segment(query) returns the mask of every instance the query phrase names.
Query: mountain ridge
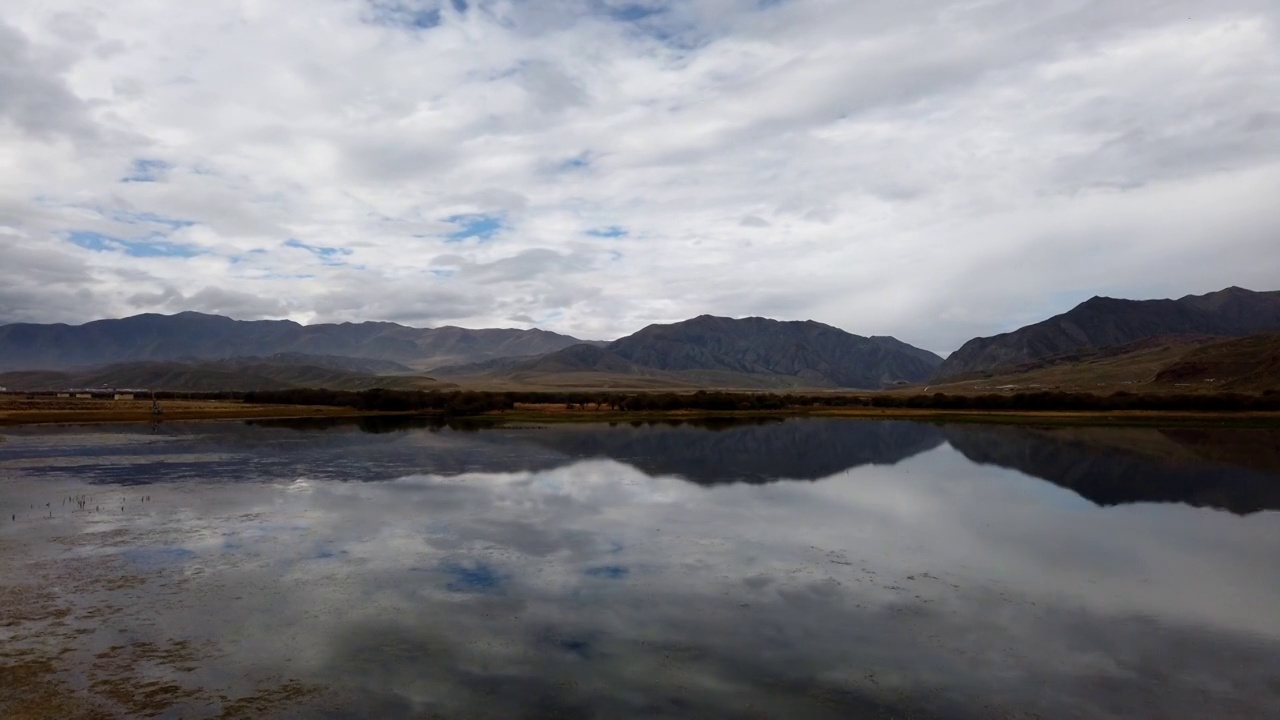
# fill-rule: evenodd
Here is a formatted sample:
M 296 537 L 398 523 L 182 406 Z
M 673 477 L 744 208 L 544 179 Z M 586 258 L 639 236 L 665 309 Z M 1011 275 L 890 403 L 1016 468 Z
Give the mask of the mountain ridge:
M 415 369 L 508 356 L 541 354 L 584 342 L 577 338 L 539 329 L 468 329 L 454 326 L 415 328 L 388 322 L 374 322 L 305 325 L 289 320 L 237 320 L 222 316 L 189 311 L 172 315 L 148 313 L 117 319 L 96 320 L 81 325 L 20 323 L 0 326 L 0 370 L 63 370 L 145 360 L 175 360 L 186 357 L 204 359 L 271 356 L 282 353 L 352 357 L 392 361 Z
M 1158 335 L 1199 335 L 1235 337 L 1280 330 L 1280 291 L 1257 292 L 1234 286 L 1202 295 L 1188 295 L 1175 299 L 1130 300 L 1095 296 L 1060 314 L 1007 333 L 971 339 L 945 359 L 934 375 L 935 380 L 955 379 L 968 373 L 984 373 L 1056 355 L 1123 345 Z
M 653 324 L 602 347 L 580 344 L 534 358 L 488 361 L 472 366 L 437 368 L 443 377 L 488 374 L 520 381 L 536 380 L 541 376 L 575 374 L 578 380 L 609 377 L 613 382 L 631 378 L 666 382 L 675 387 L 708 385 L 742 387 L 837 387 L 870 389 L 925 380 L 943 359 L 890 337 L 864 337 L 815 321 L 782 321 L 759 317 L 731 318 L 704 314 L 679 323 Z

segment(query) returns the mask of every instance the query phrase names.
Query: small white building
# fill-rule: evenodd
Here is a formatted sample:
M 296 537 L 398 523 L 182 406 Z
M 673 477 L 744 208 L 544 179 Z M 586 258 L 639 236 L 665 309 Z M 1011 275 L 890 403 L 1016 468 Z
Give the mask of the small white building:
M 74 398 L 83 399 L 92 399 L 92 393 L 77 393 Z
M 114 393 L 114 400 L 135 400 L 135 397 L 134 393 Z

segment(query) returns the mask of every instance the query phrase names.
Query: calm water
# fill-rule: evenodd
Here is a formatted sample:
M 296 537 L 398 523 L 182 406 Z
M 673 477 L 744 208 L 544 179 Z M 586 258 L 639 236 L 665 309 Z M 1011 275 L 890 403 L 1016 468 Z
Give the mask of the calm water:
M 618 718 L 641 717 L 776 718 L 1259 718 L 1280 716 L 1280 432 L 1264 430 L 1038 429 L 834 420 L 796 420 L 734 426 L 604 425 L 470 431 L 384 424 L 211 423 L 3 430 L 0 457 L 0 715 L 68 702 L 63 717 L 96 709 L 111 716 Z

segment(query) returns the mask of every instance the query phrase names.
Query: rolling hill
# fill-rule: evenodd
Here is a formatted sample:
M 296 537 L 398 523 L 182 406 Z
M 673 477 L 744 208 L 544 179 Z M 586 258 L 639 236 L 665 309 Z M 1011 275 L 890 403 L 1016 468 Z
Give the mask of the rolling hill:
M 1235 337 L 1280 330 L 1280 292 L 1258 292 L 1232 287 L 1221 291 L 1198 296 L 1187 296 L 1177 300 L 1129 300 L 1095 297 L 1060 315 L 1009 333 L 970 340 L 941 364 L 934 376 L 935 381 L 979 373 L 992 373 L 1046 358 L 1125 345 L 1158 336 L 1185 335 Z
M 438 328 L 423 329 L 383 322 L 301 325 L 291 321 L 241 321 L 214 315 L 186 312 L 173 315 L 146 314 L 120 319 L 102 320 L 79 325 L 16 324 L 0 326 L 0 370 L 59 370 L 147 360 L 216 359 L 296 353 L 391 361 L 422 370 L 440 365 L 474 362 L 497 357 L 545 354 L 583 341 L 543 330 Z

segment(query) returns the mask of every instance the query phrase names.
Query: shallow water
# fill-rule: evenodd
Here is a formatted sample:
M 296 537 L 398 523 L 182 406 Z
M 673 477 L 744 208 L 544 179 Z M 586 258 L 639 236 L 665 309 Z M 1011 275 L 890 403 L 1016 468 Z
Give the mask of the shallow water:
M 1280 436 L 1269 430 L 1041 429 L 812 419 L 735 425 L 600 425 L 470 431 L 364 423 L 221 423 L 5 429 L 0 458 L 0 715 L 42 710 L 126 717 L 429 717 L 1128 718 L 1275 717 L 1280 691 Z

